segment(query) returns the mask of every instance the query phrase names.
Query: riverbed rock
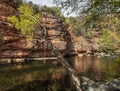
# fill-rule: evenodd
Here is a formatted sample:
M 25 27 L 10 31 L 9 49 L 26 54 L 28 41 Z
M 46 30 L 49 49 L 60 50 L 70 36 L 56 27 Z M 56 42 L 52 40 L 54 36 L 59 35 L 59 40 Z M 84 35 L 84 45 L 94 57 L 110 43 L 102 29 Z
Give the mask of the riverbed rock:
M 99 83 L 101 82 L 96 82 L 92 80 L 88 79 L 90 78 L 85 77 L 81 77 L 80 79 L 82 82 L 82 87 L 84 91 L 120 91 L 120 82 L 119 78 L 117 79 L 115 79 L 106 83 L 105 82 Z

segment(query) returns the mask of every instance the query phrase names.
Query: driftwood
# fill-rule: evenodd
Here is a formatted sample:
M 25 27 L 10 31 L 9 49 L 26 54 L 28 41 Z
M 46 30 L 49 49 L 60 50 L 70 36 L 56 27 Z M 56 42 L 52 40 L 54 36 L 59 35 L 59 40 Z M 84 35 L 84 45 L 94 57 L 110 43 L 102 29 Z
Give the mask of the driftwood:
M 48 41 L 47 39 L 47 35 L 46 37 L 47 32 L 46 28 L 44 26 L 43 27 L 41 23 L 37 21 L 34 17 L 31 17 L 32 20 L 37 24 L 36 29 L 37 31 L 36 32 L 37 36 L 38 34 L 39 36 L 43 41 L 46 47 L 48 47 L 48 49 L 52 51 L 58 59 L 58 60 L 68 72 L 68 73 L 71 77 L 71 79 L 77 90 L 78 91 L 82 91 L 81 87 L 79 86 L 81 86 L 79 78 L 75 75 L 75 71 L 73 70 L 71 66 L 67 61 L 67 60 L 64 59 L 64 58 L 59 51 L 51 42 L 52 41 Z

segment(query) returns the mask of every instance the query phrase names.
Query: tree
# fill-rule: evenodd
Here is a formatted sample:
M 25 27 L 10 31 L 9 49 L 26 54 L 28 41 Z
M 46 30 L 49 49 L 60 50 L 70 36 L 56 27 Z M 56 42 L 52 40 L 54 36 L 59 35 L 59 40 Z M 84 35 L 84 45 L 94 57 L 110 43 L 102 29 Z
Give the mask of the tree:
M 39 20 L 39 15 L 38 14 L 34 14 L 34 12 L 32 8 L 27 5 L 28 4 L 23 3 L 18 9 L 19 13 L 18 16 L 15 16 L 15 15 L 8 18 L 13 24 L 17 30 L 20 30 L 23 35 L 27 35 L 32 41 L 32 39 L 34 35 L 36 23 L 32 20 L 32 17 L 37 18 L 35 19 Z
M 14 8 L 18 8 L 23 2 L 23 0 L 8 0 L 8 4 L 9 2 Z
M 39 5 L 35 4 L 34 5 L 32 1 L 29 1 L 28 4 L 33 8 L 34 12 L 35 13 L 39 13 Z
M 89 24 L 92 23 L 93 23 L 97 20 L 98 20 L 101 15 L 110 13 L 114 14 L 112 13 L 119 13 L 120 9 L 120 0 L 54 0 L 54 1 L 59 7 L 63 8 L 63 9 L 68 11 L 68 13 L 75 12 L 81 16 L 83 17 L 87 17 L 86 18 L 84 21 L 84 25 L 86 26 L 88 24 L 87 28 L 88 26 L 89 28 Z
M 80 15 L 80 20 L 81 18 L 82 22 L 80 22 L 80 27 L 82 31 L 87 31 L 87 32 L 91 31 L 95 28 L 100 31 L 102 31 L 102 36 L 101 34 L 100 40 L 101 40 L 102 37 L 106 35 L 103 31 L 106 31 L 110 33 L 106 36 L 108 36 L 110 37 L 106 39 L 106 38 L 102 40 L 107 40 L 111 39 L 111 35 L 112 36 L 115 42 L 114 42 L 115 44 L 119 42 L 120 44 L 120 36 L 119 38 L 120 32 L 120 22 L 119 24 L 120 18 L 119 19 L 120 15 L 120 0 L 54 0 L 56 4 L 62 8 L 62 9 L 70 11 L 67 13 L 76 12 L 77 12 L 78 15 Z M 105 46 L 107 45 L 104 45 L 103 41 L 98 41 L 100 42 L 98 43 L 103 43 L 99 45 Z M 84 32 L 86 36 L 86 34 L 88 33 Z M 106 46 L 105 48 L 107 48 Z
M 116 48 L 115 45 L 115 40 L 111 34 L 112 33 L 107 32 L 109 31 L 103 30 L 103 33 L 99 40 L 99 45 L 100 43 L 99 48 L 99 50 L 102 52 L 114 52 Z
M 71 31 L 77 36 L 81 35 L 82 33 L 80 29 L 81 29 L 80 26 L 79 22 L 79 18 L 77 17 L 67 17 L 65 18 L 65 22 L 68 26 L 69 24 L 70 31 Z
M 109 14 L 115 14 L 119 16 L 120 16 L 118 13 L 120 12 L 120 0 L 54 0 L 55 3 L 61 8 L 68 11 L 68 13 L 75 12 L 83 18 L 84 18 L 84 21 L 82 25 L 85 25 L 86 28 L 90 28 L 91 25 L 90 24 L 96 23 L 97 19 L 98 21 L 99 19 L 102 15 Z
M 37 4 L 33 4 L 34 13 L 39 13 L 39 6 Z
M 54 0 L 55 3 L 62 8 L 66 10 L 67 10 L 71 11 L 68 13 L 72 12 L 76 12 L 80 14 L 84 14 L 88 15 L 89 14 L 94 14 L 92 13 L 96 14 L 100 14 L 113 12 L 117 12 L 120 7 L 120 0 Z

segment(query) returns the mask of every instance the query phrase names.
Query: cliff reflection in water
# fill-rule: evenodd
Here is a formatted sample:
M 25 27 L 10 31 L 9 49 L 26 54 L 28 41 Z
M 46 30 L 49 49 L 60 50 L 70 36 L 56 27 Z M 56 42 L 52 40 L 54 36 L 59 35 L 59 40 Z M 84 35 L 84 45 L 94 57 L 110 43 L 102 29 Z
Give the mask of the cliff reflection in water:
M 89 77 L 94 80 L 99 81 L 107 80 L 111 80 L 115 78 L 120 77 L 120 57 L 113 57 L 99 58 L 92 56 L 86 56 L 80 57 L 76 56 L 74 57 L 66 58 L 68 59 L 70 63 L 76 71 L 78 74 Z

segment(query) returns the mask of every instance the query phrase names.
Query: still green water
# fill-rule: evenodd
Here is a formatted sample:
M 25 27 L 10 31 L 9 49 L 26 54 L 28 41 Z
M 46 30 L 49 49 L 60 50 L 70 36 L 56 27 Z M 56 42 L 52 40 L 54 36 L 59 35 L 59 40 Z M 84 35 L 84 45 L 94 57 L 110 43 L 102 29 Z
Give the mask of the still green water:
M 0 91 L 51 91 L 52 88 L 52 91 L 58 91 L 55 89 L 61 88 L 57 86 L 58 82 L 56 81 L 59 81 L 64 74 L 64 70 L 59 64 L 55 65 L 54 65 L 53 61 L 49 61 L 51 60 L 47 61 L 47 63 L 44 63 L 40 61 L 38 63 L 37 61 L 30 63 L 21 64 L 5 66 L 6 67 L 1 66 L 0 69 Z
M 66 76 L 66 72 L 59 63 L 56 64 L 55 60 L 47 60 L 45 64 L 41 61 L 36 61 L 31 63 L 27 63 L 14 65 L 0 66 L 0 91 L 75 91 L 75 89 L 72 85 L 68 76 Z M 105 81 L 112 80 L 112 79 L 120 77 L 120 57 L 115 57 L 97 58 L 92 56 L 90 57 L 81 57 L 76 56 L 72 57 L 68 57 L 66 58 L 75 70 L 77 71 L 78 75 L 83 75 L 88 77 L 94 80 L 99 81 Z
M 73 67 L 79 75 L 82 75 L 90 78 L 96 81 L 107 81 L 120 77 L 120 57 L 118 56 L 113 56 L 109 57 L 99 58 L 93 56 L 89 56 L 85 57 L 87 56 L 80 57 L 76 56 L 77 57 L 70 57 L 68 58 L 69 62 Z

